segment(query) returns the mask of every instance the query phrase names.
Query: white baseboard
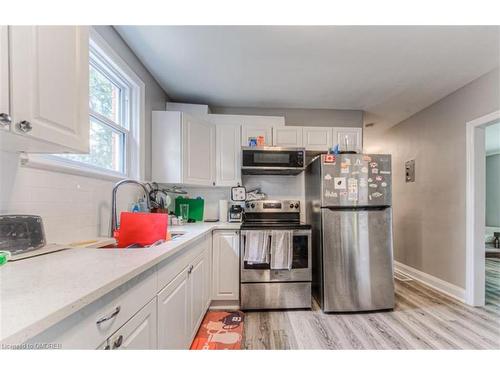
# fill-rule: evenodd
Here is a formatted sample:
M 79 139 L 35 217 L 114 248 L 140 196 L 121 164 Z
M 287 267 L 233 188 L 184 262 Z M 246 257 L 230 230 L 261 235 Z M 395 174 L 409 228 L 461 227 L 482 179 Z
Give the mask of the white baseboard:
M 448 282 L 431 275 L 396 261 L 394 262 L 396 270 L 428 286 L 461 302 L 465 302 L 465 289 L 457 286 Z
M 220 310 L 231 311 L 235 311 L 240 309 L 239 301 L 237 300 L 229 300 L 225 301 L 219 300 L 221 301 L 212 301 L 209 308 L 211 310 Z

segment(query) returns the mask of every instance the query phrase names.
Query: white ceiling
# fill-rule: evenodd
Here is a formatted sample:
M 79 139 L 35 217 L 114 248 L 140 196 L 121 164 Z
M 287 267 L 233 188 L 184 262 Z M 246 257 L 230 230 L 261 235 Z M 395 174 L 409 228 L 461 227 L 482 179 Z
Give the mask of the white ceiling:
M 499 65 L 500 27 L 494 26 L 364 26 L 115 26 L 116 29 L 173 100 L 202 103 L 218 106 L 353 109 L 366 110 L 366 122 L 376 121 L 376 128 L 391 126 L 406 118 L 491 70 Z
M 486 145 L 485 143 L 486 154 L 489 155 L 493 154 L 500 153 L 500 122 L 495 124 L 488 126 L 485 131 L 485 135 Z

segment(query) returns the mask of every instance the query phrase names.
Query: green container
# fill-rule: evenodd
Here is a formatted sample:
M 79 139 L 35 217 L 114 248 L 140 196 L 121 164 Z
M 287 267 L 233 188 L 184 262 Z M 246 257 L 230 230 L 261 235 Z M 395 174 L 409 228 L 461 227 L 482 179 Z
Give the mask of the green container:
M 186 198 L 179 196 L 175 199 L 175 213 L 178 218 L 180 215 L 180 204 L 188 204 L 189 206 L 188 218 L 197 221 L 203 221 L 204 213 L 204 199 L 200 198 L 194 199 Z

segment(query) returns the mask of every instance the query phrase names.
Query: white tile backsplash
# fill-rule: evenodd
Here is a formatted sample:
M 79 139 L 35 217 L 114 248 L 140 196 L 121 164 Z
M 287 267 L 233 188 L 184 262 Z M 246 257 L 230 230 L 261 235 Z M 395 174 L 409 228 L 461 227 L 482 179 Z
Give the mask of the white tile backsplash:
M 301 207 L 305 208 L 305 201 L 304 172 L 297 176 L 242 176 L 242 183 L 248 190 L 259 187 L 268 195 L 268 199 L 301 200 Z M 204 215 L 205 219 L 218 219 L 219 215 L 219 200 L 228 200 L 231 206 L 231 197 L 230 188 L 212 188 L 210 187 L 204 188 L 184 187 L 191 198 L 202 197 L 205 201 L 205 210 Z M 305 220 L 304 210 L 303 208 L 301 220 Z
M 111 193 L 114 182 L 64 173 L 20 166 L 18 155 L 0 151 L 0 214 L 32 214 L 42 216 L 48 242 L 64 243 L 92 239 L 99 236 L 108 236 L 110 216 Z M 133 186 L 123 186 L 118 193 L 118 209 L 126 209 L 132 201 L 140 197 L 140 190 Z
M 290 200 L 299 200 L 301 205 L 301 221 L 305 221 L 305 184 L 304 172 L 296 176 L 255 176 L 251 175 L 247 176 L 242 176 L 242 182 L 248 191 L 260 186 L 262 192 L 266 193 L 268 197 L 267 199 Z

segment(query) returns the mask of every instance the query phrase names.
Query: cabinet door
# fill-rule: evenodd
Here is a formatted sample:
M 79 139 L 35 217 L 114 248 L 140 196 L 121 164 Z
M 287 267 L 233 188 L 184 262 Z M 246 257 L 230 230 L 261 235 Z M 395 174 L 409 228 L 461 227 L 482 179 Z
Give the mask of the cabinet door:
M 88 73 L 89 61 L 88 57 L 89 33 L 87 26 L 14 26 L 9 28 L 10 47 L 11 93 L 11 113 L 14 123 L 13 127 L 15 132 L 56 145 L 63 145 L 66 149 L 81 152 L 89 152 L 89 82 Z
M 333 145 L 332 138 L 333 129 L 329 127 L 303 127 L 303 143 L 306 150 L 315 151 L 327 151 Z
M 191 316 L 190 329 L 190 337 L 194 336 L 203 318 L 206 311 L 209 282 L 207 284 L 207 279 L 208 267 L 206 254 L 208 250 L 205 250 L 198 258 L 197 257 L 190 267 L 189 272 L 189 287 L 191 311 L 190 316 Z
M 265 144 L 267 146 L 273 146 L 272 135 L 272 127 L 267 126 L 263 125 L 264 126 L 250 125 L 243 125 L 242 128 L 241 146 L 245 147 L 249 146 L 249 138 L 256 138 L 260 136 L 264 136 Z
M 156 297 L 146 305 L 114 334 L 113 335 L 108 342 L 112 349 L 147 350 L 157 349 L 157 314 Z
M 241 128 L 238 124 L 232 125 L 222 125 L 216 124 L 216 143 L 215 147 L 216 151 L 216 186 L 234 186 L 241 182 L 241 155 L 240 138 Z
M 273 145 L 281 147 L 303 147 L 303 136 L 301 127 L 294 127 L 288 126 L 290 127 L 277 127 L 273 128 Z
M 341 128 L 337 127 L 333 128 L 334 134 L 334 143 L 339 144 L 340 151 L 351 151 L 362 152 L 362 128 Z
M 212 289 L 212 300 L 239 300 L 239 269 L 240 265 L 239 258 L 239 237 L 238 232 L 232 231 L 215 231 L 213 235 L 213 259 L 212 272 L 213 276 Z
M 190 315 L 191 311 L 189 297 L 188 273 L 189 267 L 187 267 L 158 294 L 158 349 L 187 349 L 190 343 L 189 341 L 191 330 L 191 319 Z
M 0 115 L 0 130 L 10 130 L 10 124 L 7 116 L 10 116 L 9 93 L 9 67 L 8 63 L 9 59 L 8 52 L 8 26 L 0 26 Z
M 192 116 L 183 113 L 182 137 L 183 147 L 183 159 L 182 163 L 183 171 L 183 180 L 185 184 L 189 184 L 211 186 L 215 186 L 215 125 Z

